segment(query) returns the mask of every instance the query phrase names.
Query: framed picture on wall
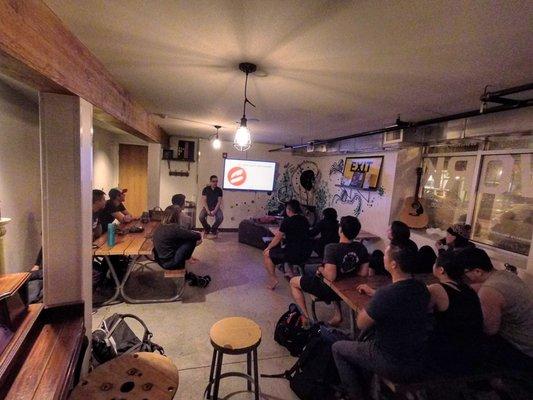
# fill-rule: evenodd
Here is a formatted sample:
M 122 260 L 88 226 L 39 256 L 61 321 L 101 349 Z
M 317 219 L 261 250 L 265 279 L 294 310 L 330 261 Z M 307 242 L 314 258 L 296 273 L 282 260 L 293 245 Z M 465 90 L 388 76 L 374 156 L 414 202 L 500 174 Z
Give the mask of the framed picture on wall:
M 366 190 L 377 190 L 380 178 L 383 160 L 383 156 L 377 156 L 373 157 L 346 157 L 343 174 L 340 186 Z

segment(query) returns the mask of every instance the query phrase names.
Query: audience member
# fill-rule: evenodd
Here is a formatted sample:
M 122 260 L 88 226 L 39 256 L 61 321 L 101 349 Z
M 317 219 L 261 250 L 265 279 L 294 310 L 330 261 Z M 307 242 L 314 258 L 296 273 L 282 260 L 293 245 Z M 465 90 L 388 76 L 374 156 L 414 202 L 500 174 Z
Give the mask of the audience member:
M 299 264 L 304 262 L 310 255 L 312 251 L 312 241 L 309 235 L 309 224 L 307 218 L 302 215 L 302 210 L 299 202 L 293 199 L 287 202 L 285 211 L 287 216 L 281 224 L 279 230 L 264 251 L 264 264 L 269 276 L 269 280 L 268 288 L 274 290 L 278 283 L 275 273 L 275 265 L 287 262 L 291 264 Z M 283 240 L 285 247 L 280 246 Z
M 433 267 L 437 258 L 436 254 L 432 247 L 426 245 L 421 247 L 418 251 L 417 256 L 417 262 L 413 270 L 413 274 L 424 273 L 430 273 L 433 271 Z
M 191 217 L 183 212 L 183 210 L 185 206 L 185 199 L 186 199 L 185 195 L 181 194 L 175 194 L 172 198 L 172 206 L 170 207 L 179 207 L 182 212 L 180 214 L 180 218 L 179 225 L 185 229 L 191 230 L 194 226 L 193 227 L 193 222 Z
M 218 233 L 218 229 L 223 221 L 222 202 L 223 193 L 222 189 L 218 187 L 218 178 L 215 174 L 210 177 L 210 184 L 205 187 L 202 192 L 202 209 L 200 212 L 199 219 L 204 229 L 204 236 L 206 236 L 210 233 L 216 237 Z M 207 216 L 211 216 L 215 217 L 215 221 L 212 227 L 207 221 Z
M 435 323 L 430 339 L 430 350 L 432 365 L 438 372 L 468 373 L 479 365 L 483 338 L 483 318 L 480 301 L 475 291 L 462 281 L 463 269 L 456 259 L 455 252 L 444 252 L 438 257 L 432 273 L 440 282 L 427 286 L 431 296 L 430 305 L 430 311 L 433 312 Z
M 337 219 L 337 211 L 332 208 L 327 208 L 322 211 L 323 217 L 310 231 L 310 235 L 314 240 L 314 250 L 320 258 L 324 256 L 324 249 L 327 244 L 339 242 L 339 223 Z
M 119 223 L 125 223 L 129 222 L 133 220 L 132 216 L 126 208 L 123 203 L 125 200 L 127 189 L 114 188 L 109 191 L 109 198 L 100 214 L 100 223 L 101 223 L 103 232 L 107 232 L 108 224 L 112 223 L 115 219 L 119 221 Z
M 385 251 L 384 261 L 385 267 L 392 276 L 392 284 L 376 290 L 366 285 L 361 285 L 356 289 L 372 297 L 370 304 L 357 315 L 357 328 L 367 333 L 365 341 L 340 341 L 333 344 L 332 351 L 342 384 L 350 399 L 365 399 L 364 389 L 368 373 L 375 373 L 397 381 L 408 381 L 422 376 L 424 372 L 424 363 L 427 352 L 429 318 L 428 311 L 430 296 L 427 286 L 411 277 L 411 269 L 416 260 L 416 253 L 407 247 L 391 243 Z M 367 334 L 370 329 L 373 334 Z
M 290 280 L 290 284 L 292 295 L 302 312 L 304 320 L 304 324 L 308 324 L 309 316 L 307 309 L 303 292 L 307 292 L 328 303 L 333 301 L 335 305 L 335 312 L 333 318 L 329 321 L 329 325 L 336 326 L 342 322 L 342 315 L 340 307 L 340 298 L 327 284 L 323 282 L 324 278 L 330 281 L 334 281 L 340 278 L 352 275 L 364 276 L 368 275 L 368 261 L 369 257 L 365 246 L 358 242 L 354 241 L 358 234 L 361 228 L 361 224 L 357 218 L 353 216 L 346 216 L 341 218 L 339 231 L 340 239 L 340 243 L 331 243 L 326 246 L 323 261 L 323 266 L 320 266 L 315 276 L 310 276 L 294 277 Z
M 97 238 L 102 235 L 102 226 L 100 222 L 100 213 L 104 208 L 106 204 L 105 194 L 102 190 L 94 189 L 92 192 L 92 232 L 93 242 Z
M 503 270 L 495 270 L 486 252 L 481 249 L 470 247 L 457 254 L 459 264 L 464 268 L 465 274 L 473 284 L 474 289 L 477 289 L 483 313 L 484 331 L 489 336 L 487 353 L 492 363 L 496 366 L 510 369 L 533 370 L 533 292 L 516 274 Z
M 471 235 L 471 226 L 467 224 L 461 223 L 456 223 L 447 229 L 447 233 L 446 237 L 436 242 L 436 247 L 439 253 L 448 250 L 454 250 L 458 251 L 470 247 L 475 247 L 475 245 L 469 240 Z

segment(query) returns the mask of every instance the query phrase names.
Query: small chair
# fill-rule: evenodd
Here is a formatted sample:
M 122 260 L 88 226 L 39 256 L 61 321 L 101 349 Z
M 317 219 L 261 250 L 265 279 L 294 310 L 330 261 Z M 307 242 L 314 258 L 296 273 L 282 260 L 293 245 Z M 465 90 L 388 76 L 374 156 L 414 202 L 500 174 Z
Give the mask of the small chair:
M 254 387 L 255 400 L 259 400 L 259 379 L 257 349 L 261 341 L 261 329 L 255 322 L 249 319 L 241 317 L 228 317 L 217 322 L 210 328 L 210 338 L 213 349 L 213 355 L 210 373 L 209 382 L 205 391 L 207 399 L 218 400 L 219 383 L 221 379 L 232 376 L 241 377 L 247 379 L 247 390 L 251 391 L 253 383 Z M 223 356 L 225 354 L 236 355 L 247 354 L 247 373 L 231 372 L 221 373 Z M 253 364 L 253 377 L 252 374 L 252 362 Z

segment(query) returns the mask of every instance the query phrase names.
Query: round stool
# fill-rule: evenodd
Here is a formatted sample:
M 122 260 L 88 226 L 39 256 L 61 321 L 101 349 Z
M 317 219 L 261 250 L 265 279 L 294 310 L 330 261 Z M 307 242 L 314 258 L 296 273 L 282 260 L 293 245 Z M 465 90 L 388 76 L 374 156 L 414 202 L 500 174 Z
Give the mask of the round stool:
M 210 334 L 210 338 L 213 349 L 213 356 L 210 371 L 209 383 L 206 389 L 206 395 L 208 399 L 218 400 L 218 393 L 220 380 L 226 377 L 235 376 L 241 377 L 247 379 L 247 390 L 251 391 L 252 383 L 254 386 L 255 400 L 259 400 L 259 377 L 258 368 L 257 349 L 261 341 L 261 329 L 255 322 L 249 319 L 241 317 L 228 317 L 217 322 L 211 327 Z M 247 354 L 247 373 L 231 372 L 221 374 L 223 355 L 225 354 L 236 355 Z M 253 377 L 252 374 L 252 362 L 253 364 Z
M 84 400 L 88 399 L 97 400 L 123 399 L 134 400 L 172 400 L 178 388 L 179 379 L 177 367 L 166 357 L 155 353 L 141 352 L 140 353 L 126 354 L 111 360 L 97 367 L 84 378 L 80 379 L 79 383 L 72 392 L 70 400 Z

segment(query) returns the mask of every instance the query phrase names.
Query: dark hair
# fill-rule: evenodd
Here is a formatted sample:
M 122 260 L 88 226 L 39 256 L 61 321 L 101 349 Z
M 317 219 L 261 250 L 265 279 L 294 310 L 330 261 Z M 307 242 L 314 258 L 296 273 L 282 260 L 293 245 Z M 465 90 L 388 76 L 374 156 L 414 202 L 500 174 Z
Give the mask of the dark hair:
M 114 188 L 110 190 L 108 194 L 110 199 L 113 200 L 114 200 L 119 197 L 123 194 L 123 192 L 115 188 Z
M 105 192 L 101 190 L 97 189 L 94 189 L 92 192 L 92 202 L 93 204 L 100 200 L 103 195 L 105 198 Z
M 357 217 L 353 216 L 343 216 L 340 221 L 341 232 L 350 240 L 354 240 L 359 233 L 361 229 L 361 225 Z
M 462 270 L 469 271 L 478 268 L 484 271 L 489 272 L 495 269 L 494 268 L 489 256 L 484 250 L 474 247 L 468 247 L 464 249 L 459 251 L 455 250 L 456 254 L 456 260 Z
M 333 208 L 327 208 L 322 211 L 322 212 L 324 219 L 336 221 L 338 216 L 337 211 Z
M 462 277 L 464 274 L 464 270 L 461 265 L 457 261 L 456 252 L 452 251 L 445 251 L 441 252 L 437 258 L 436 265 L 438 267 L 443 267 L 444 271 L 452 280 L 457 281 L 461 281 Z
M 210 181 L 214 178 L 218 179 L 219 178 L 215 175 L 211 175 L 210 177 Z
M 407 246 L 401 243 L 400 244 L 391 242 L 389 246 L 389 258 L 397 263 L 401 271 L 405 273 L 412 273 L 414 269 L 416 263 L 416 259 L 417 253 L 413 250 Z
M 436 254 L 432 247 L 427 245 L 423 245 L 418 251 L 417 256 L 417 266 L 416 271 L 422 273 L 430 273 L 437 258 Z
M 185 195 L 181 194 L 176 194 L 172 196 L 172 201 L 171 199 L 172 205 L 177 205 L 181 207 L 183 207 L 185 203 Z
M 407 241 L 410 237 L 410 230 L 408 226 L 403 222 L 399 221 L 393 221 L 391 224 L 391 231 L 393 240 L 398 241 Z
M 468 246 L 470 242 L 467 238 L 464 237 L 459 235 L 454 235 L 455 238 L 453 243 L 453 247 L 456 248 L 464 248 Z
M 161 220 L 161 224 L 164 225 L 175 223 L 179 223 L 179 219 L 181 211 L 180 207 L 168 206 L 165 210 L 163 214 L 163 216 Z
M 296 214 L 302 214 L 303 212 L 299 201 L 295 199 L 291 199 L 286 203 L 286 207 Z

